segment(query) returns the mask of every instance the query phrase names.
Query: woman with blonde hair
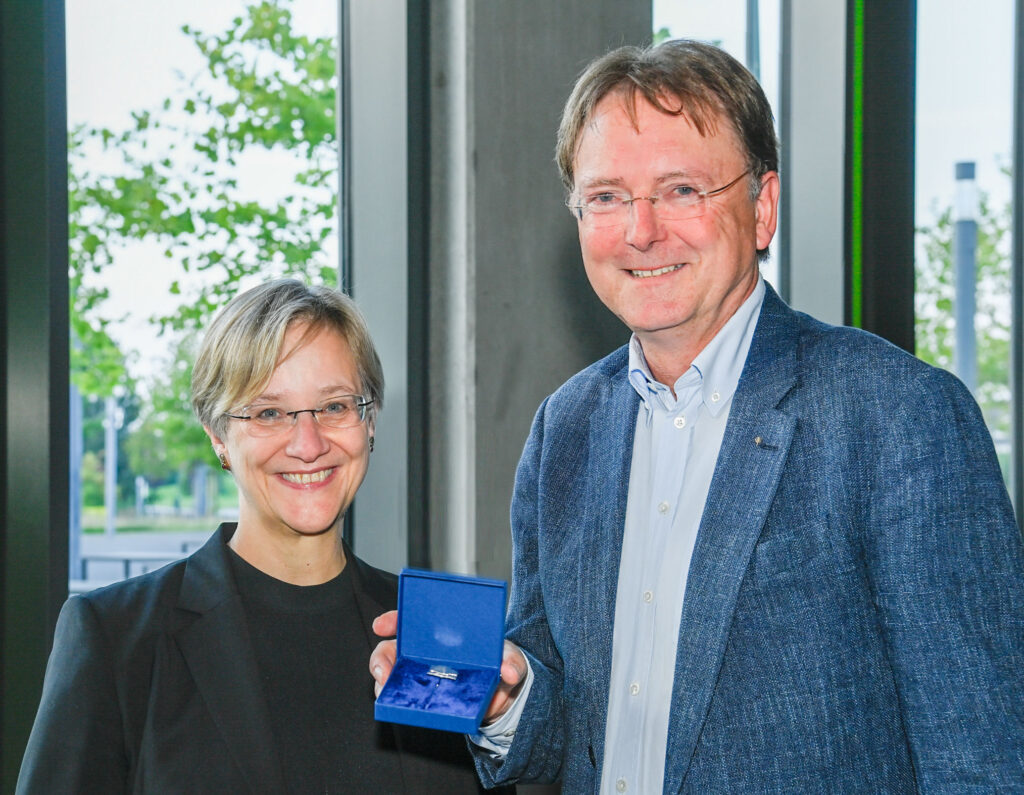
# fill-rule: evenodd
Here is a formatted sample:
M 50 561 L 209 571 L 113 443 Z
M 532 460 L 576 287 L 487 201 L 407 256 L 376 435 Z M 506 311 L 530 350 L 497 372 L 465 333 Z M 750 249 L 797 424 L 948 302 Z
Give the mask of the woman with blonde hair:
M 93 792 L 206 793 L 477 792 L 478 786 L 462 736 L 374 723 L 372 688 L 365 675 L 365 662 L 377 640 L 370 627 L 373 618 L 396 603 L 396 579 L 357 559 L 342 539 L 342 520 L 366 474 L 374 444 L 375 420 L 383 399 L 382 367 L 356 304 L 336 290 L 280 279 L 236 296 L 210 325 L 193 370 L 193 407 L 222 466 L 233 474 L 239 493 L 239 521 L 223 524 L 193 556 L 153 572 L 68 600 L 60 615 L 41 702 L 21 770 L 18 793 Z

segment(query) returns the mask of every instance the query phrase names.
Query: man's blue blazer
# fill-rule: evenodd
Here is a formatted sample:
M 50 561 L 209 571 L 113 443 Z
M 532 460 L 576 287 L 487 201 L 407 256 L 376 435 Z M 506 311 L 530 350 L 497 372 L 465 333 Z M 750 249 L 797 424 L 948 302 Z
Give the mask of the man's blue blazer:
M 678 640 L 664 783 L 664 792 L 1024 792 L 1024 553 L 989 434 L 973 398 L 957 379 L 862 331 L 829 326 L 789 309 L 769 287 L 731 411 L 692 558 Z M 596 792 L 603 760 L 616 590 L 638 397 L 626 379 L 627 352 L 624 347 L 574 377 L 540 406 L 518 468 L 511 514 L 515 554 L 508 637 L 526 651 L 536 678 L 510 752 L 502 764 L 477 751 L 477 765 L 485 782 L 562 779 L 565 792 Z

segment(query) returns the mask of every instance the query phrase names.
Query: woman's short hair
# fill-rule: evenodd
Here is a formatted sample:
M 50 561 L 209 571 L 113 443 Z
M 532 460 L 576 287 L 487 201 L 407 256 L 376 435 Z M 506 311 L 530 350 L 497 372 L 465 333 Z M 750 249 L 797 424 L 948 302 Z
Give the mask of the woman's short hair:
M 373 401 L 368 410 L 370 423 L 382 406 L 384 383 L 382 368 L 364 318 L 353 300 L 336 289 L 323 286 L 308 286 L 295 279 L 281 279 L 266 283 L 235 296 L 216 316 L 203 339 L 192 373 L 192 406 L 199 421 L 219 436 L 223 436 L 227 426 L 225 413 L 244 406 L 259 394 L 270 380 L 281 355 L 284 338 L 289 327 L 296 322 L 309 324 L 309 334 L 331 328 L 345 339 L 354 357 L 364 397 Z
M 565 106 L 558 131 L 556 158 L 565 190 L 571 194 L 575 185 L 574 162 L 584 127 L 590 122 L 594 109 L 604 97 L 621 91 L 626 111 L 636 125 L 636 102 L 638 95 L 660 111 L 672 115 L 685 115 L 702 136 L 713 130 L 718 115 L 731 124 L 743 149 L 751 173 L 750 190 L 753 199 L 759 194 L 763 174 L 778 170 L 778 144 L 770 105 L 756 79 L 740 62 L 718 47 L 680 38 L 645 48 L 630 46 L 618 48 L 592 62 L 579 77 Z

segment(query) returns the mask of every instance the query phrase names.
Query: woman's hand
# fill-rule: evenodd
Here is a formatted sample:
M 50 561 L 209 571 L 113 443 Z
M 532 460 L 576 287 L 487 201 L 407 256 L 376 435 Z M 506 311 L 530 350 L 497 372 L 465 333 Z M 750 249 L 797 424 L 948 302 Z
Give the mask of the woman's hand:
M 490 723 L 505 714 L 513 703 L 525 678 L 528 669 L 525 657 L 516 645 L 506 640 L 504 644 L 501 672 L 501 679 L 484 719 L 484 723 Z M 375 634 L 388 639 L 380 641 L 372 653 L 369 662 L 369 669 L 375 681 L 375 694 L 378 695 L 389 676 L 396 660 L 397 646 L 394 637 L 397 631 L 398 612 L 393 610 L 380 615 L 373 621 L 372 628 Z

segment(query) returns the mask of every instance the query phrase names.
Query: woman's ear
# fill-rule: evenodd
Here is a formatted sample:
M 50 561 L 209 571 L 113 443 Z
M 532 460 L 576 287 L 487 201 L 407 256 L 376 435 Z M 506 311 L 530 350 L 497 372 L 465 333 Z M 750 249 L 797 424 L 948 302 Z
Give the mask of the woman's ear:
M 213 450 L 219 461 L 222 469 L 226 471 L 231 471 L 231 466 L 229 461 L 227 448 L 223 441 L 217 436 L 209 426 L 204 425 L 203 427 L 213 446 Z
M 204 424 L 203 428 L 211 442 L 215 454 L 219 457 L 227 453 L 227 449 L 226 445 L 221 438 L 217 436 L 215 432 L 208 426 Z

